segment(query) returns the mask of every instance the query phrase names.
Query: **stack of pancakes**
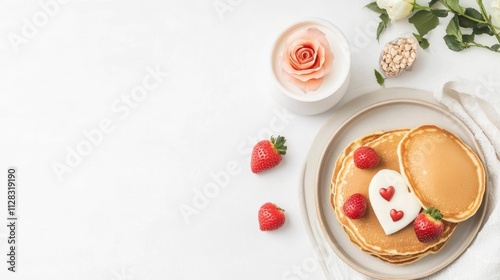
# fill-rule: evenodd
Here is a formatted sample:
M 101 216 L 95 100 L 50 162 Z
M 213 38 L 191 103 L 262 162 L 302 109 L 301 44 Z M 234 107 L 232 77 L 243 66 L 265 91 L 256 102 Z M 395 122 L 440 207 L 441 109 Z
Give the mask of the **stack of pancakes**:
M 360 138 L 350 143 L 339 155 L 334 168 L 331 187 L 331 203 L 338 220 L 353 243 L 362 250 L 389 263 L 401 265 L 411 263 L 431 253 L 436 253 L 445 245 L 456 228 L 458 223 L 472 216 L 480 206 L 485 187 L 484 167 L 476 154 L 455 135 L 436 126 L 427 125 L 411 129 L 400 129 L 376 132 Z M 422 243 L 418 241 L 411 223 L 401 230 L 390 235 L 385 234 L 369 202 L 368 187 L 373 176 L 382 169 L 391 169 L 401 173 L 423 208 L 434 206 L 443 212 L 444 231 L 440 238 L 432 242 Z M 344 214 L 342 207 L 345 201 L 354 193 L 360 193 L 368 200 L 366 215 L 360 219 L 351 220 Z M 360 169 L 355 166 L 353 160 L 353 151 L 362 146 L 368 146 L 374 149 L 381 159 L 378 165 L 369 169 Z

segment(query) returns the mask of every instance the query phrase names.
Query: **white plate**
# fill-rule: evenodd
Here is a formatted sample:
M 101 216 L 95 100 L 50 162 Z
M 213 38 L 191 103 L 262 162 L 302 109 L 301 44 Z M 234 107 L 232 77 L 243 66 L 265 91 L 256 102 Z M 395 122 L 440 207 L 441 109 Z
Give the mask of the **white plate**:
M 300 191 L 300 197 L 304 219 L 311 239 L 322 258 L 322 264 L 326 274 L 333 277 L 331 268 L 337 266 L 333 262 L 341 260 L 357 271 L 367 276 L 382 279 L 413 279 L 428 276 L 440 270 L 458 258 L 474 239 L 481 226 L 485 213 L 487 197 L 486 189 L 482 205 L 474 216 L 459 224 L 448 243 L 440 252 L 428 256 L 414 263 L 402 266 L 391 265 L 363 252 L 349 240 L 335 216 L 330 204 L 330 181 L 334 165 L 338 155 L 350 142 L 366 134 L 374 131 L 399 128 L 411 128 L 423 124 L 436 124 L 456 134 L 476 152 L 482 160 L 483 154 L 470 131 L 462 122 L 436 103 L 430 93 L 413 89 L 393 88 L 370 93 L 354 100 L 335 111 L 317 135 L 309 152 L 304 173 L 304 183 Z M 338 257 L 332 257 L 332 250 Z

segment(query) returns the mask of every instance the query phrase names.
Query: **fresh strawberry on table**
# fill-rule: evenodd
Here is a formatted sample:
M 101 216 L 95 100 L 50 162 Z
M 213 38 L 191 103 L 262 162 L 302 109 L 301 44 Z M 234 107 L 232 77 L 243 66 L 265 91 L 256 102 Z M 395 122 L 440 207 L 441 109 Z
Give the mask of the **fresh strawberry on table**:
M 258 142 L 253 148 L 251 156 L 251 169 L 253 173 L 258 173 L 263 171 L 274 167 L 280 163 L 282 159 L 282 155 L 286 154 L 287 147 L 285 144 L 286 140 L 284 136 L 279 136 L 275 138 L 271 136 L 270 140 L 263 140 Z
M 378 155 L 374 149 L 370 147 L 366 146 L 363 146 L 358 148 L 354 151 L 353 158 L 355 166 L 361 169 L 365 169 L 370 168 L 375 166 L 379 163 L 380 159 Z
M 261 206 L 258 212 L 258 216 L 259 226 L 261 231 L 268 231 L 275 230 L 279 228 L 284 224 L 286 219 L 285 217 L 284 210 L 273 203 L 267 202 Z
M 343 206 L 343 210 L 346 216 L 351 219 L 357 219 L 361 218 L 365 215 L 367 207 L 367 203 L 366 198 L 361 194 L 358 193 L 351 195 L 345 202 Z
M 439 210 L 431 206 L 419 214 L 418 214 L 414 221 L 414 230 L 419 241 L 423 243 L 431 242 L 438 239 L 441 235 L 444 229 L 444 224 L 442 220 L 443 217 Z

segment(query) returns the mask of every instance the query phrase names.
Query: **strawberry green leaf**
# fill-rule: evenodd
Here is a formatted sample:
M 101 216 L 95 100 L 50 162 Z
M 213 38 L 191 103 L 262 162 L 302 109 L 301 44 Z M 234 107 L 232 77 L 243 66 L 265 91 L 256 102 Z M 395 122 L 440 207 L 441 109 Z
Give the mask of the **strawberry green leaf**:
M 275 139 L 272 135 L 270 140 L 275 150 L 282 155 L 285 155 L 287 150 L 287 146 L 285 144 L 286 140 L 285 137 L 278 135 L 277 139 L 276 137 Z
M 428 208 L 424 210 L 424 213 L 432 217 L 434 220 L 439 221 L 443 218 L 443 216 L 439 210 L 431 206 L 431 207 Z

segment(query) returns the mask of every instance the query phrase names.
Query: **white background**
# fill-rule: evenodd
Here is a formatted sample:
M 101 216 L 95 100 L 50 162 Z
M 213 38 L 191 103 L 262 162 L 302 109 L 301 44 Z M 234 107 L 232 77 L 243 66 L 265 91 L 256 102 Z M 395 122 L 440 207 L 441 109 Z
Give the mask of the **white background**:
M 297 116 L 276 103 L 271 96 L 276 89 L 270 77 L 269 53 L 274 39 L 285 26 L 303 17 L 321 17 L 334 23 L 344 32 L 350 44 L 353 58 L 351 86 L 339 106 L 359 95 L 379 88 L 373 74 L 383 44 L 399 36 L 411 35 L 413 28 L 404 21 L 390 27 L 378 41 L 374 38 L 378 17 L 364 7 L 369 1 L 310 0 L 306 1 L 182 0 L 123 0 L 51 1 L 1 0 L 0 5 L 0 180 L 0 218 L 0 260 L 7 259 L 6 178 L 8 165 L 18 167 L 18 245 L 17 274 L 7 272 L 7 262 L 0 261 L 0 279 L 104 279 L 108 280 L 167 279 L 324 279 L 304 227 L 298 201 L 298 190 L 305 158 L 316 133 L 335 109 L 316 116 Z M 487 90 L 499 91 L 498 67 L 500 56 L 484 50 L 473 49 L 458 53 L 450 51 L 443 42 L 445 22 L 429 35 L 431 47 L 421 51 L 412 71 L 386 82 L 386 87 L 403 86 L 432 91 L 450 74 L 481 82 Z M 287 136 L 288 152 L 281 164 L 271 171 L 256 175 L 249 170 L 249 155 L 252 145 L 270 134 Z M 287 224 L 275 232 L 260 232 L 257 221 L 257 209 L 268 200 L 286 209 Z M 138 98 L 133 95 L 144 82 L 151 87 Z

